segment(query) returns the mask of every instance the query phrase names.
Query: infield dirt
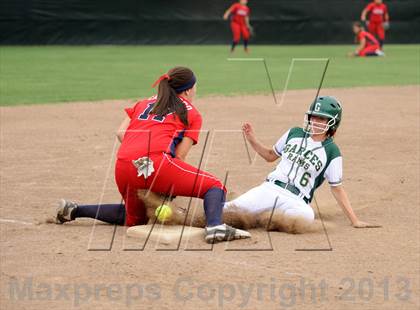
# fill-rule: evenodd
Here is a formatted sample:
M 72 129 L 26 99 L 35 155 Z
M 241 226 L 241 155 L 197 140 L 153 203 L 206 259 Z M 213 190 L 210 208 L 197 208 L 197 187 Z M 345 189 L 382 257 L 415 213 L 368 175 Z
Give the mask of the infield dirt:
M 419 229 L 419 86 L 324 89 L 320 94 L 337 96 L 343 104 L 343 120 L 336 139 L 344 158 L 344 184 L 357 215 L 362 220 L 384 226 L 376 229 L 353 229 L 325 185 L 315 195 L 332 247 L 332 251 L 296 251 L 296 249 L 324 249 L 329 247 L 326 234 L 322 229 L 312 233 L 297 235 L 271 232 L 272 251 L 267 233 L 263 230 L 252 230 L 253 239 L 215 245 L 213 251 L 201 240 L 192 242 L 176 251 L 157 251 L 151 243 L 142 251 L 133 251 L 142 247 L 132 239 L 126 239 L 124 227 L 117 227 L 111 250 L 97 250 L 109 248 L 114 229 L 112 225 L 98 224 L 93 226 L 93 220 L 79 220 L 63 225 L 45 224 L 45 220 L 54 213 L 56 201 L 62 197 L 85 203 L 119 203 L 120 197 L 113 180 L 113 164 L 116 147 L 115 132 L 124 117 L 123 109 L 134 102 L 114 101 L 9 107 L 1 107 L 1 187 L 0 200 L 1 282 L 0 309 L 7 309 L 198 309 L 367 309 L 416 309 L 420 307 L 419 294 L 420 252 Z M 261 141 L 270 146 L 290 127 L 302 125 L 304 113 L 315 94 L 316 90 L 288 91 L 282 103 L 275 105 L 272 96 L 215 97 L 198 98 L 194 104 L 204 116 L 203 130 L 210 130 L 202 167 L 224 180 L 228 170 L 227 189 L 241 193 L 262 182 L 275 165 L 266 163 L 252 152 L 250 164 L 240 127 L 245 120 L 252 123 Z M 198 165 L 206 139 L 206 133 L 202 133 L 200 142 L 191 152 L 187 162 Z

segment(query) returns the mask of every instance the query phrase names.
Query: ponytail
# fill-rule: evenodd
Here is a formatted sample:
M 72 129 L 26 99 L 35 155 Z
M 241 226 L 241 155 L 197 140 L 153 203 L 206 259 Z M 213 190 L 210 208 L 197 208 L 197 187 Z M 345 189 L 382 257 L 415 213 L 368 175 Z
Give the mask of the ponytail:
M 195 83 L 195 77 L 193 73 L 190 69 L 183 67 L 175 67 L 166 74 L 162 75 L 155 83 L 154 86 L 159 83 L 157 99 L 151 112 L 158 116 L 163 117 L 170 113 L 175 113 L 180 119 L 184 125 L 188 126 L 188 115 L 186 106 L 178 96 L 179 93 L 193 87 Z

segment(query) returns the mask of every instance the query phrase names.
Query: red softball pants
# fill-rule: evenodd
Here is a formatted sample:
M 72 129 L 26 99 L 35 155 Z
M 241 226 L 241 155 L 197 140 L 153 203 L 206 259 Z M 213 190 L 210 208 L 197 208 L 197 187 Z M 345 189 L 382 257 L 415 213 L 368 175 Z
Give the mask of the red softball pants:
M 225 188 L 219 179 L 210 174 L 195 167 L 183 161 L 172 157 L 164 152 L 159 154 L 150 154 L 149 157 L 154 163 L 155 172 L 145 180 L 144 176 L 138 177 L 136 168 L 131 161 L 117 160 L 115 168 L 115 179 L 120 193 L 124 199 L 126 211 L 126 225 L 130 226 L 146 224 L 148 220 L 144 204 L 137 196 L 137 189 L 149 189 L 153 192 L 167 195 L 203 198 L 207 191 L 214 187 L 222 189 L 226 192 Z
M 382 21 L 381 23 L 375 23 L 369 22 L 368 27 L 368 31 L 372 34 L 376 36 L 381 40 L 384 40 L 385 38 L 385 32 Z
M 250 34 L 248 29 L 246 25 L 234 22 L 233 22 L 230 24 L 233 36 L 233 41 L 237 43 L 240 39 L 242 34 L 242 38 L 245 40 L 249 40 Z

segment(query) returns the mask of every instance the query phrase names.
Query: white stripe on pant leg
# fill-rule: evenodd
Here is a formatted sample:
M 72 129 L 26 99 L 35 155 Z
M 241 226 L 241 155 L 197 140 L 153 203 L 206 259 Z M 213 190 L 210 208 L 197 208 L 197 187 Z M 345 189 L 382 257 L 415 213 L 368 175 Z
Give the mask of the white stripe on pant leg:
M 220 182 L 216 177 L 214 177 L 207 175 L 196 172 L 193 172 L 185 169 L 181 167 L 171 160 L 165 152 L 165 157 L 167 158 L 169 162 L 179 169 L 185 172 L 209 178 L 217 181 Z M 199 170 L 198 167 L 197 170 Z

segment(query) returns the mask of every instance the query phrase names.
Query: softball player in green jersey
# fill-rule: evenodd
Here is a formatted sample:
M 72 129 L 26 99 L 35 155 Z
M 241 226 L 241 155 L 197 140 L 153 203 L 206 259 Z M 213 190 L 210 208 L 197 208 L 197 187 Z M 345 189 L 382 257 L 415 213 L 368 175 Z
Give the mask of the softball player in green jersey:
M 258 141 L 251 124 L 245 123 L 242 128 L 245 136 L 255 151 L 268 162 L 273 162 L 281 156 L 281 160 L 274 171 L 268 175 L 264 183 L 252 189 L 235 199 L 225 204 L 225 209 L 234 208 L 256 214 L 275 209 L 283 213 L 286 218 L 303 220 L 309 224 L 314 221 L 314 212 L 310 205 L 315 191 L 326 179 L 330 186 L 333 195 L 355 228 L 379 227 L 359 220 L 353 210 L 347 195 L 342 185 L 342 157 L 340 151 L 333 138 L 340 124 L 342 113 L 342 107 L 338 100 L 330 96 L 323 96 L 316 99 L 311 105 L 305 116 L 304 128 L 291 128 L 282 136 L 272 148 L 268 148 Z

